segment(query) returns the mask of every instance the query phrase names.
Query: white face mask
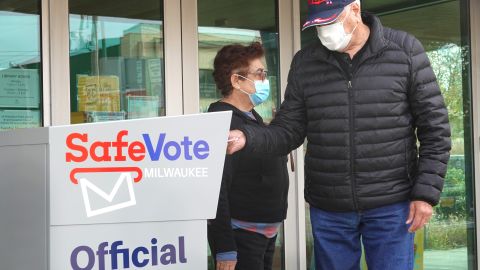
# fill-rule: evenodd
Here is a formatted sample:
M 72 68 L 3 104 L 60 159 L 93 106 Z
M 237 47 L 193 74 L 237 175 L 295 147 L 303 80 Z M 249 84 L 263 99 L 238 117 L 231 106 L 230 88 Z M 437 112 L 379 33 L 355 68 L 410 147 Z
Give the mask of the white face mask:
M 318 26 L 316 27 L 319 39 L 326 48 L 332 51 L 336 51 L 343 52 L 351 41 L 353 32 L 357 29 L 358 23 L 352 31 L 348 34 L 345 32 L 344 25 L 345 20 L 348 18 L 350 12 L 350 8 L 347 14 L 344 19 L 340 22 L 336 22 L 332 24 L 323 26 Z

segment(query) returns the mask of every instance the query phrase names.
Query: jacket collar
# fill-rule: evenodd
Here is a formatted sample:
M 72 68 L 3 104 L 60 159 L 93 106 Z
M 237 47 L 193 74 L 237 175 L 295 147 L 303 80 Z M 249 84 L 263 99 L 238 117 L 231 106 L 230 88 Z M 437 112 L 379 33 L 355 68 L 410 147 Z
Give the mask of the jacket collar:
M 254 121 L 256 121 L 255 120 L 249 117 L 242 111 L 236 107 L 228 103 L 219 100 L 219 101 L 212 103 L 210 106 L 211 109 L 230 110 L 236 115 L 247 120 Z M 255 110 L 256 109 L 252 109 L 252 111 L 251 111 L 255 118 L 257 122 L 262 123 L 263 123 L 263 119 L 262 118 Z
M 385 39 L 384 28 L 380 20 L 377 16 L 370 14 L 366 13 L 362 13 L 362 19 L 365 24 L 370 27 L 370 36 L 368 41 L 366 45 L 369 52 L 373 55 L 378 53 L 388 46 L 388 41 Z

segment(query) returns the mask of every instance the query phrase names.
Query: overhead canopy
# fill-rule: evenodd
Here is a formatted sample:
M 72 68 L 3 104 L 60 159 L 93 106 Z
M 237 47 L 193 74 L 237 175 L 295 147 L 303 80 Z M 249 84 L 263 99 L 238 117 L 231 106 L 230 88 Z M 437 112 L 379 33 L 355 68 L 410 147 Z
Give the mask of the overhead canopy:
M 108 0 L 76 0 L 72 1 L 69 1 L 69 12 L 72 14 L 98 16 L 115 17 L 135 19 L 154 20 L 163 20 L 163 5 L 161 0 L 148 0 L 130 1 Z M 41 0 L 0 0 L 0 11 L 8 11 L 32 14 L 39 14 L 41 9 Z
M 390 27 L 404 30 L 413 34 L 425 43 L 461 43 L 461 28 L 460 1 L 456 0 L 362 0 L 363 9 L 381 16 L 382 22 Z M 213 0 L 202 0 L 198 2 L 199 26 L 248 29 L 272 32 L 278 32 L 276 20 L 271 19 L 277 17 L 274 6 L 274 0 L 267 1 L 249 0 L 235 1 Z M 77 0 L 69 2 L 69 9 L 71 14 L 75 14 L 150 20 L 163 20 L 163 6 L 161 0 L 121 1 L 117 0 Z M 7 11 L 34 14 L 40 14 L 40 0 L 1 0 L 0 5 L 0 11 Z M 263 14 L 260 16 L 253 16 L 245 17 L 249 9 L 255 9 L 257 14 Z M 306 5 L 302 3 L 302 18 L 306 18 Z

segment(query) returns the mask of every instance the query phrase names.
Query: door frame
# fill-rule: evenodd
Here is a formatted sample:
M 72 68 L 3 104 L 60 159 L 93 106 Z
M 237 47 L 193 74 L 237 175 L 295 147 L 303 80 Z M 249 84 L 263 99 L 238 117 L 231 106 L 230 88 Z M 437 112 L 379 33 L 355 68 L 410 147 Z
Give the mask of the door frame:
M 473 133 L 474 167 L 474 189 L 476 221 L 475 223 L 476 231 L 476 263 L 478 267 L 480 260 L 480 255 L 478 251 L 480 250 L 480 230 L 477 228 L 480 228 L 480 204 L 480 124 L 480 46 L 480 2 L 476 0 L 470 0 L 470 25 L 471 71 L 472 76 L 471 80 L 472 84 L 472 97 Z

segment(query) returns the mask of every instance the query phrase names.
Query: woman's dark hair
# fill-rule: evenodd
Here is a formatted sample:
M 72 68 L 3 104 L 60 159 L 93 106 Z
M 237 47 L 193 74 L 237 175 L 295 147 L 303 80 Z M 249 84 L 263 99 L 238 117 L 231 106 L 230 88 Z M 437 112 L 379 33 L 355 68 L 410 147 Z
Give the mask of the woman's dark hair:
M 243 76 L 247 75 L 249 65 L 252 60 L 263 57 L 264 55 L 264 50 L 262 46 L 259 42 L 255 42 L 247 46 L 239 45 L 237 44 L 224 46 L 217 54 L 214 60 L 214 68 L 213 75 L 217 87 L 223 96 L 228 96 L 232 92 L 231 75 L 236 73 Z

